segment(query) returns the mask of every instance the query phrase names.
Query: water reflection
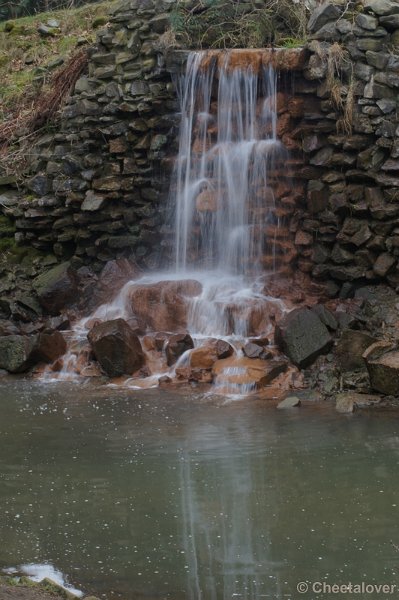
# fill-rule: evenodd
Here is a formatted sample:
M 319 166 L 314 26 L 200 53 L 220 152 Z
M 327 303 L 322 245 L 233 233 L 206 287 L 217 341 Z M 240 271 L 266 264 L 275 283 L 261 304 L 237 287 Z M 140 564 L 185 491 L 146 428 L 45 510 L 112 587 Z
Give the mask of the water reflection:
M 204 600 L 297 598 L 296 583 L 303 580 L 345 583 L 349 581 L 396 582 L 399 555 L 390 542 L 399 543 L 399 442 L 397 422 L 392 417 L 342 416 L 303 409 L 283 414 L 256 403 L 240 402 L 224 405 L 208 398 L 177 398 L 153 389 L 136 393 L 61 384 L 46 386 L 24 382 L 1 383 L 0 428 L 0 566 L 49 562 L 85 590 L 127 600 L 157 598 Z

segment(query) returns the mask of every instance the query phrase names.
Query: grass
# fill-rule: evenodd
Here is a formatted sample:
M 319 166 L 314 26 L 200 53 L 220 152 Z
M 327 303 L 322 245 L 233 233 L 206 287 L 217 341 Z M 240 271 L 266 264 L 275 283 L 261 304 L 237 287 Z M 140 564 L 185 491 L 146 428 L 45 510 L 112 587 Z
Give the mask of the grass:
M 205 2 L 198 2 L 194 8 L 188 9 L 182 0 L 177 0 L 171 14 L 171 30 L 174 35 L 174 41 L 179 45 L 186 48 L 246 48 L 263 47 L 271 44 L 284 47 L 298 47 L 306 36 L 306 24 L 309 15 L 303 2 L 295 3 L 291 0 L 267 0 L 262 8 L 257 7 L 255 3 L 247 3 L 243 5 L 223 0 L 209 0 Z
M 49 69 L 49 64 L 58 58 L 67 59 L 75 49 L 79 39 L 89 44 L 94 42 L 97 27 L 103 25 L 106 21 L 110 7 L 114 0 L 108 0 L 95 4 L 90 4 L 71 10 L 62 10 L 34 15 L 0 23 L 0 79 L 2 83 L 0 95 L 0 120 L 8 119 L 13 115 L 21 99 L 33 98 L 46 80 L 45 72 Z M 44 37 L 38 33 L 37 28 L 40 23 L 45 23 L 49 19 L 56 19 L 61 24 L 54 36 Z

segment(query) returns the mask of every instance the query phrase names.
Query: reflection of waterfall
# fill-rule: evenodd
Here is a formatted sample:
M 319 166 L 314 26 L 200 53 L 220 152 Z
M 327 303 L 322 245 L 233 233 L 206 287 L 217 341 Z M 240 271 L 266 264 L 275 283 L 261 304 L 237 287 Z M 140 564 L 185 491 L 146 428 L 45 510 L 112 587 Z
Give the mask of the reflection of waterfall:
M 171 200 L 175 216 L 175 257 L 177 270 L 183 270 L 190 264 L 201 265 L 206 268 L 222 268 L 232 273 L 243 272 L 259 263 L 263 251 L 264 231 L 269 219 L 273 219 L 274 195 L 268 184 L 268 172 L 273 169 L 275 159 L 285 157 L 285 151 L 276 136 L 276 75 L 271 67 L 264 67 L 260 74 L 250 65 L 244 68 L 229 68 L 229 53 L 216 70 L 214 61 L 209 63 L 205 52 L 190 53 L 186 74 L 181 87 L 181 119 L 178 155 L 175 168 L 175 180 L 171 190 Z M 212 101 L 212 93 L 218 78 L 217 102 Z
M 217 460 L 186 450 L 182 453 L 180 465 L 180 483 L 182 507 L 182 533 L 186 562 L 186 576 L 187 580 L 186 597 L 190 600 L 230 600 L 235 598 L 250 600 L 257 600 L 266 596 L 279 599 L 278 580 L 270 581 L 270 562 L 269 533 L 264 522 L 264 532 L 259 528 L 264 510 L 262 499 L 255 494 L 261 473 L 254 469 L 254 457 L 246 453 L 235 455 L 233 459 L 226 456 L 222 457 L 223 479 L 218 483 L 217 473 L 221 466 Z M 211 489 L 204 485 L 204 480 L 210 480 L 216 482 Z

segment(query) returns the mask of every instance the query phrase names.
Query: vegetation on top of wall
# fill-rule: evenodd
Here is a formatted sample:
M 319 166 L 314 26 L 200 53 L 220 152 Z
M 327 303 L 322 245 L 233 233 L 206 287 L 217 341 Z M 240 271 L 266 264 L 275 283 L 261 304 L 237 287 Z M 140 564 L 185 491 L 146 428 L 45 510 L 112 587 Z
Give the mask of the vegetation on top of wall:
M 171 13 L 171 31 L 174 35 L 174 42 L 185 48 L 245 48 L 262 47 L 271 45 L 292 47 L 302 44 L 306 36 L 306 24 L 309 16 L 309 12 L 305 2 L 295 2 L 291 0 L 254 0 L 246 2 L 233 2 L 225 0 L 178 0 Z
M 16 1 L 4 0 L 0 0 L 0 21 L 4 20 L 17 18 L 55 10 L 70 9 L 76 8 L 84 4 L 99 1 L 97 0 L 20 0 Z
M 94 42 L 97 28 L 106 25 L 112 0 L 106 0 L 105 2 L 90 4 L 71 10 L 65 10 L 43 13 L 6 22 L 0 24 L 0 78 L 2 85 L 0 100 L 0 175 L 16 174 L 23 170 L 23 162 L 29 159 L 25 139 L 29 148 L 32 144 L 32 132 L 43 126 L 55 115 L 63 100 L 87 60 L 83 51 L 85 46 Z M 12 144 L 18 137 L 18 142 L 14 148 Z
M 28 103 L 49 80 L 53 71 L 65 62 L 77 47 L 94 41 L 96 28 L 105 24 L 108 19 L 108 13 L 112 0 L 108 0 L 98 4 L 87 5 L 74 10 L 64 10 L 39 14 L 10 21 L 0 24 L 0 79 L 2 83 L 0 102 L 0 121 L 11 118 L 20 108 L 20 102 Z

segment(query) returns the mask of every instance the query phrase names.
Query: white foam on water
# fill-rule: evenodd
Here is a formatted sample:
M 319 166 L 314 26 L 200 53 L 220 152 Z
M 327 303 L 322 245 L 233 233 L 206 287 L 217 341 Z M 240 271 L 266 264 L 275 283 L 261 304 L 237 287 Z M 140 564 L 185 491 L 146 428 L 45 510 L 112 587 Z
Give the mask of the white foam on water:
M 61 571 L 55 568 L 52 564 L 48 563 L 38 564 L 30 563 L 19 566 L 19 569 L 15 569 L 14 572 L 21 572 L 33 581 L 40 582 L 44 579 L 47 578 L 53 581 L 64 589 L 78 597 L 83 597 L 84 593 L 80 590 L 67 583 L 65 576 Z

